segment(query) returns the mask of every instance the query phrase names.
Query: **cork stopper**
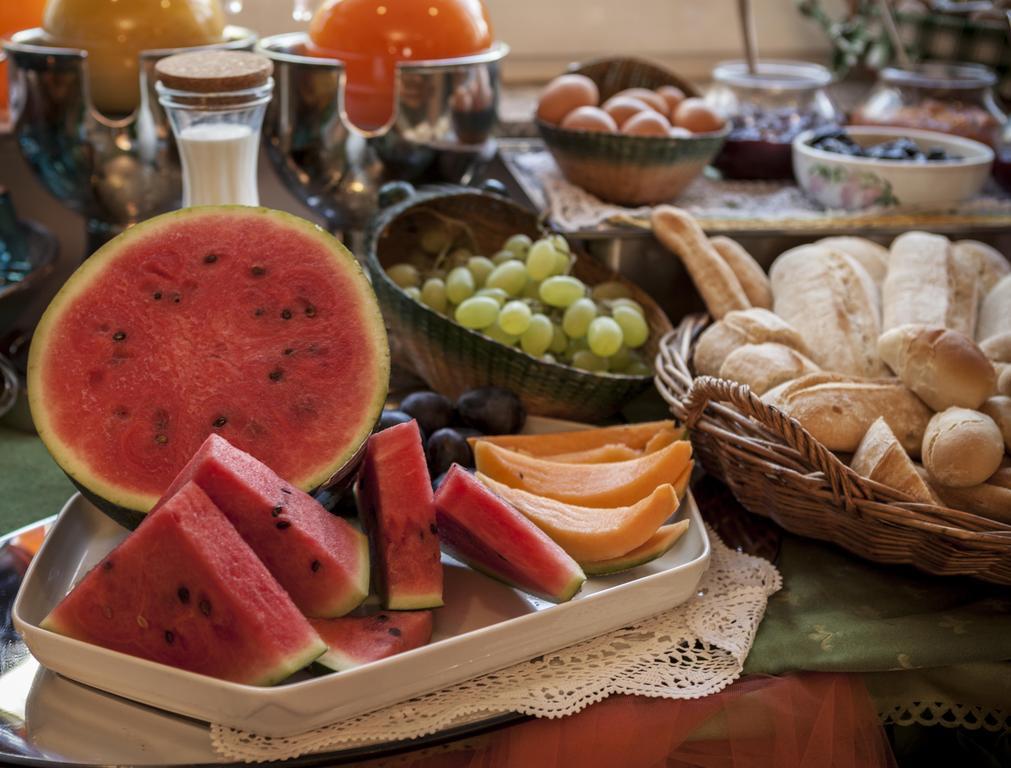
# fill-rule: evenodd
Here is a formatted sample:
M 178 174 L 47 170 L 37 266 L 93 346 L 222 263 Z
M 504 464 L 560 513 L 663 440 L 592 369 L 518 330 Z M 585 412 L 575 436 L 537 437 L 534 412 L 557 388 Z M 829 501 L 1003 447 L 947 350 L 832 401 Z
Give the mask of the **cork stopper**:
M 255 88 L 266 83 L 272 73 L 273 66 L 270 60 L 260 55 L 241 51 L 201 50 L 169 56 L 158 61 L 155 66 L 158 80 L 166 87 L 174 90 L 205 94 L 218 94 Z

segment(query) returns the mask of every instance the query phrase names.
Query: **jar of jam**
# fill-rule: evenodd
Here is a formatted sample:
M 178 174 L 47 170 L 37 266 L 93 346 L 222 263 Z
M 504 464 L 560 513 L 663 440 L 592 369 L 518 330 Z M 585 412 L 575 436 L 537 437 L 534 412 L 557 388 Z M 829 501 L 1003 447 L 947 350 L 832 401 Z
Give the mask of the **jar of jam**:
M 714 163 L 726 179 L 793 179 L 791 142 L 802 131 L 839 122 L 842 116 L 826 89 L 833 79 L 829 70 L 817 64 L 795 61 L 762 60 L 757 63 L 755 73 L 750 73 L 745 61 L 729 61 L 718 64 L 713 71 L 714 84 L 706 95 L 706 102 L 731 124 L 731 130 L 720 154 Z
M 878 82 L 862 103 L 852 112 L 851 123 L 861 125 L 878 125 L 931 130 L 976 140 L 995 148 L 999 145 L 1002 128 L 1007 119 L 995 101 L 993 90 L 996 78 L 991 70 L 981 65 L 943 62 L 924 62 L 911 69 L 887 68 L 881 71 Z

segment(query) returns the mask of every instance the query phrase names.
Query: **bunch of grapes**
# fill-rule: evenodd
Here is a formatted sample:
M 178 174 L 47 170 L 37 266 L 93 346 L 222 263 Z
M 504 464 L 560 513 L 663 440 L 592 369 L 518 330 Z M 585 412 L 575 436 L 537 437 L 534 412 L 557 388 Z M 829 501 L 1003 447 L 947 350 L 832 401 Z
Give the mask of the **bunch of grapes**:
M 521 348 L 525 353 L 548 362 L 567 364 L 582 370 L 644 376 L 653 373 L 640 352 L 650 336 L 642 305 L 632 299 L 626 286 L 617 282 L 607 282 L 590 287 L 569 273 L 574 261 L 568 242 L 560 235 L 545 236 L 535 241 L 523 234 L 512 235 L 490 259 L 454 242 L 449 229 L 441 223 L 423 228 L 419 244 L 426 253 L 437 257 L 433 268 L 423 271 L 411 263 L 398 263 L 385 270 L 390 278 L 412 298 L 460 324 L 504 345 Z

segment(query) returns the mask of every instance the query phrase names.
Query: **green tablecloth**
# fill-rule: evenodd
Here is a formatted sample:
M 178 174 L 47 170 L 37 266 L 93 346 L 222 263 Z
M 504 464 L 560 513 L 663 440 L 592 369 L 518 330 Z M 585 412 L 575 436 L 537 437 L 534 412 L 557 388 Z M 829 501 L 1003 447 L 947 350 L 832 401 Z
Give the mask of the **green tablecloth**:
M 26 524 L 59 512 L 65 502 L 74 492 L 75 488 L 52 460 L 42 443 L 36 436 L 6 428 L 0 427 L 0 535 Z

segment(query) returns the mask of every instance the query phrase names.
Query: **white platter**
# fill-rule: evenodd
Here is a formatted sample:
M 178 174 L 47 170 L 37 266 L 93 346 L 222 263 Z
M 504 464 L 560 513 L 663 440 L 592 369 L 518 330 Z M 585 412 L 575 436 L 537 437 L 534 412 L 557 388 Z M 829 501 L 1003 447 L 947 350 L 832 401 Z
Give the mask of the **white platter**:
M 273 688 L 259 688 L 226 682 L 161 665 L 67 638 L 40 628 L 39 623 L 80 578 L 129 533 L 77 495 L 67 503 L 25 577 L 13 608 L 13 623 L 40 664 L 73 680 L 141 703 L 203 721 L 220 723 L 271 736 L 291 735 L 430 692 L 629 624 L 677 605 L 692 595 L 708 563 L 711 548 L 697 508 L 689 493 L 677 517 L 690 519 L 688 531 L 664 557 L 625 573 L 590 579 L 572 601 L 556 606 L 500 584 L 444 556 L 446 606 L 436 612 L 433 642 L 427 646 L 346 672 L 315 678 L 300 676 Z

